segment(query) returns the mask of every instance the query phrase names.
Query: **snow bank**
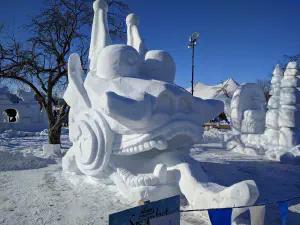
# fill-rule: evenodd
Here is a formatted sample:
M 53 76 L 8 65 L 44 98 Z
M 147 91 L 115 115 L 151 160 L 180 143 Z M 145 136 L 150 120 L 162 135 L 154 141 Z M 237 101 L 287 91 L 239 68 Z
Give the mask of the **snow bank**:
M 7 138 L 24 137 L 29 137 L 36 136 L 38 136 L 36 135 L 40 133 L 32 132 L 17 131 L 15 130 L 7 130 L 5 131 L 0 134 L 0 138 Z
M 43 130 L 40 132 L 30 132 L 20 131 L 9 129 L 11 130 L 6 130 L 1 133 L 0 134 L 0 138 L 8 138 L 25 137 L 44 136 L 48 136 L 48 129 Z M 61 134 L 67 134 L 69 133 L 68 128 L 64 128 L 61 130 Z
M 49 158 L 43 158 L 37 157 L 30 153 L 24 153 L 16 151 L 15 152 L 5 151 L 0 151 L 0 171 L 21 170 L 33 169 L 45 167 L 49 164 L 54 164 L 57 162 L 53 159 Z
M 208 128 L 206 127 L 204 132 L 203 137 L 202 143 L 210 143 L 215 142 L 219 143 L 222 142 L 224 133 L 225 134 L 228 134 L 230 131 L 229 132 L 225 130 L 213 128 Z

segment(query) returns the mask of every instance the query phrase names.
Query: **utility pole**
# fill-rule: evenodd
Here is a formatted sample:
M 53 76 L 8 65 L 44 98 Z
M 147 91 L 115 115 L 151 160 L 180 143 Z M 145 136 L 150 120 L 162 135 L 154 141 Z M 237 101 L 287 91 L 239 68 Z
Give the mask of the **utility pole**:
M 191 35 L 193 36 L 189 38 L 190 45 L 189 43 L 188 48 L 192 48 L 192 79 L 191 83 L 192 87 L 191 92 L 193 96 L 194 90 L 194 50 L 195 46 L 197 43 L 197 41 L 196 41 L 199 36 L 200 35 L 196 32 Z

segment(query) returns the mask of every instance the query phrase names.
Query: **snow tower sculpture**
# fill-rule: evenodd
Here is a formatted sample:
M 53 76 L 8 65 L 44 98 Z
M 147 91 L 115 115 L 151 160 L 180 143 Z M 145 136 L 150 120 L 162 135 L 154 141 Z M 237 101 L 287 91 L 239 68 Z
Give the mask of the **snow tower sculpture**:
M 280 105 L 280 87 L 281 81 L 283 77 L 283 73 L 280 68 L 279 65 L 276 65 L 271 82 L 271 87 L 270 94 L 271 96 L 268 102 L 268 110 L 266 116 L 266 128 L 265 133 L 268 138 L 269 136 L 269 142 L 268 140 L 269 145 L 274 147 L 275 149 L 279 144 L 279 133 L 280 135 L 278 121 Z
M 108 8 L 105 0 L 98 0 L 93 3 L 94 11 L 94 17 L 89 58 L 90 62 L 90 70 L 84 82 L 79 56 L 75 53 L 69 57 L 69 85 L 63 97 L 71 107 L 69 118 L 70 138 L 73 144 L 64 157 L 62 162 L 63 170 L 92 177 L 101 182 L 110 182 L 115 184 L 122 195 L 131 201 L 148 200 L 152 201 L 180 194 L 184 195 L 192 207 L 199 208 L 205 208 L 228 207 L 253 204 L 258 197 L 258 191 L 254 181 L 245 181 L 235 184 L 230 187 L 223 187 L 209 181 L 199 162 L 195 160 L 182 147 L 201 142 L 203 131 L 202 124 L 209 119 L 221 113 L 224 107 L 222 102 L 215 100 L 204 100 L 194 97 L 186 90 L 174 84 L 176 66 L 171 56 L 165 51 L 148 51 L 140 36 L 138 27 L 139 23 L 138 17 L 133 14 L 128 15 L 126 20 L 128 41 L 127 45 L 112 45 L 108 30 L 107 17 Z M 236 210 L 234 217 L 243 211 Z

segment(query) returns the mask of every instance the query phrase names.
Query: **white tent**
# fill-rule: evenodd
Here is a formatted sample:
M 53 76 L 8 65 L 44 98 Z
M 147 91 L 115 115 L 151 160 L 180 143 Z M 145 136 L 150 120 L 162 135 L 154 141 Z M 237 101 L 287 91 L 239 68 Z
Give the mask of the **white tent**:
M 220 91 L 220 90 L 223 86 L 224 88 L 229 95 L 232 96 L 234 92 L 238 87 L 239 85 L 235 80 L 230 77 L 229 79 L 220 84 L 213 86 L 209 86 L 199 82 L 198 81 L 196 85 L 194 85 L 194 96 L 204 99 L 214 99 L 224 101 L 229 98 L 225 95 L 224 91 Z M 186 89 L 190 92 L 191 92 L 191 88 Z
M 194 96 L 198 97 L 202 99 L 214 99 L 218 100 L 223 101 L 224 105 L 224 112 L 228 120 L 230 121 L 230 114 L 231 108 L 230 110 L 231 98 L 235 91 L 239 86 L 239 85 L 235 80 L 230 77 L 229 79 L 217 85 L 213 86 L 209 86 L 199 82 L 195 85 L 194 86 Z M 191 88 L 186 89 L 190 92 L 191 92 Z

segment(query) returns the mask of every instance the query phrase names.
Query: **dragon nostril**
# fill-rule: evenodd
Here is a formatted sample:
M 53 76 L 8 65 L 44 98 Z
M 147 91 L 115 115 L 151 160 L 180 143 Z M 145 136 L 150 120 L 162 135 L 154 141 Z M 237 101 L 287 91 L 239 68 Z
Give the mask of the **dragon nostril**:
M 192 107 L 191 109 L 192 104 L 191 99 L 185 97 L 180 99 L 179 100 L 177 108 L 177 111 L 181 112 L 186 113 L 192 112 Z
M 167 94 L 161 94 L 157 99 L 156 103 L 156 107 L 155 111 L 158 112 L 162 113 L 173 114 L 175 111 L 175 101 L 174 97 Z

